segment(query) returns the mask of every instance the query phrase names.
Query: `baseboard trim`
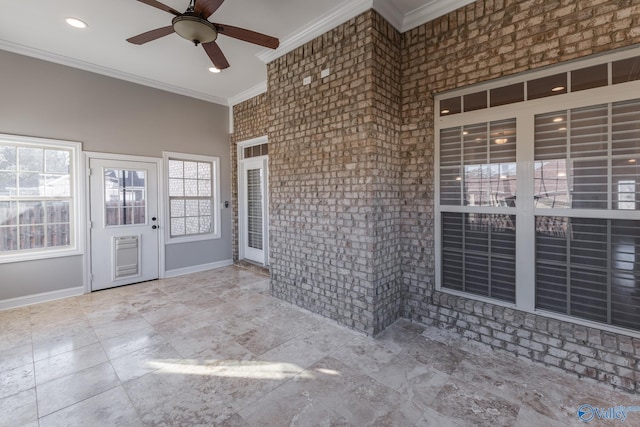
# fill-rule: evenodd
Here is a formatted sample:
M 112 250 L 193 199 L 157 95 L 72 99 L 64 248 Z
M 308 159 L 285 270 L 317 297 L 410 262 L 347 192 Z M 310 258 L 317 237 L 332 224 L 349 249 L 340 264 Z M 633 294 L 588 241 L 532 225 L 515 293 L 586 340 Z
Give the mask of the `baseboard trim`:
M 229 259 L 212 263 L 204 264 L 197 265 L 188 267 L 165 271 L 164 278 L 170 278 L 198 272 L 206 271 L 219 268 L 233 265 L 233 260 Z
M 31 295 L 3 300 L 0 300 L 0 311 L 36 304 L 70 297 L 84 295 L 84 286 L 77 287 L 54 291 Z

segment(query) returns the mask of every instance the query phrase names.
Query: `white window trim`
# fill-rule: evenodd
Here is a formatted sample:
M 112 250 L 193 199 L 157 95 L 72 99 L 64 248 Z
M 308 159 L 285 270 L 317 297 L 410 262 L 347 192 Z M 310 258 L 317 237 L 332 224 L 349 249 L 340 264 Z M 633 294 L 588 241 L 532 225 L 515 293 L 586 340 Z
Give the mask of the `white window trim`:
M 39 249 L 0 254 L 0 264 L 82 255 L 84 251 L 85 234 L 86 224 L 84 209 L 81 201 L 86 183 L 85 175 L 80 172 L 84 170 L 84 156 L 82 156 L 82 146 L 80 142 L 42 138 L 0 134 L 0 142 L 19 144 L 23 146 L 46 147 L 46 146 L 63 148 L 71 151 L 72 165 L 70 172 L 71 176 L 71 198 L 72 202 L 70 223 L 71 243 L 69 247 L 57 249 Z
M 640 98 L 640 81 L 634 81 L 495 107 L 439 117 L 440 100 L 546 76 L 566 71 L 640 55 L 640 49 L 636 48 L 547 68 L 538 72 L 523 73 L 509 78 L 446 92 L 435 96 L 434 109 L 434 207 L 435 289 L 440 292 L 523 311 L 577 324 L 632 336 L 640 337 L 640 332 L 609 324 L 596 322 L 568 315 L 535 308 L 535 219 L 539 215 L 625 219 L 640 220 L 640 212 L 620 210 L 561 209 L 535 208 L 533 201 L 534 120 L 536 115 L 562 110 L 567 110 Z M 515 213 L 518 225 L 516 229 L 516 304 L 442 287 L 442 239 L 441 212 L 472 212 L 465 206 L 440 206 L 440 129 L 516 118 L 518 189 L 518 200 Z M 483 207 L 473 207 L 473 213 L 506 213 L 503 208 Z
M 248 140 L 238 142 L 236 151 L 237 161 L 238 208 L 237 216 L 238 218 L 238 255 L 240 260 L 245 259 L 244 242 L 246 241 L 247 235 L 247 231 L 244 222 L 240 220 L 240 214 L 246 211 L 246 194 L 244 178 L 242 168 L 242 163 L 249 160 L 260 161 L 264 162 L 264 166 L 268 173 L 268 155 L 252 157 L 244 159 L 244 149 L 250 147 L 268 143 L 268 136 L 261 136 Z M 269 211 L 269 205 L 265 199 L 264 208 L 265 210 L 264 215 L 267 220 L 264 228 L 263 239 L 263 244 L 265 257 L 263 265 L 269 265 L 269 229 L 268 225 Z M 269 192 L 268 175 L 265 178 L 265 193 L 268 197 Z
M 164 178 L 163 183 L 164 191 L 166 198 L 163 209 L 166 224 L 165 228 L 165 244 L 176 244 L 217 239 L 221 239 L 221 223 L 220 186 L 220 157 L 163 151 Z M 212 187 L 212 194 L 213 232 L 209 233 L 176 237 L 172 237 L 170 233 L 170 220 L 169 173 L 169 159 L 189 161 L 209 162 L 213 165 L 212 178 L 214 181 Z

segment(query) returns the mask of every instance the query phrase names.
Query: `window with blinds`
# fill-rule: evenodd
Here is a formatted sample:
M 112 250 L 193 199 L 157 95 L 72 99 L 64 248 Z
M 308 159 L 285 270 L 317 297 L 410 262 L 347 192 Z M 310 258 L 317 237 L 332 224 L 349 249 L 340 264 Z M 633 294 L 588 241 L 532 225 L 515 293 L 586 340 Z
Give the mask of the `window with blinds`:
M 634 328 L 640 326 L 640 288 L 635 268 L 640 246 L 640 221 L 619 219 L 616 211 L 638 211 L 637 183 L 640 173 L 637 158 L 640 153 L 640 99 L 537 115 L 535 119 L 535 178 L 536 208 L 560 208 L 567 211 L 567 217 L 536 216 L 536 307 L 599 322 Z M 601 218 L 601 210 L 612 211 L 606 219 Z
M 486 207 L 515 206 L 516 182 L 516 155 L 515 118 L 496 122 L 476 124 L 460 127 L 443 129 L 440 133 L 440 204 L 454 206 Z
M 640 159 L 640 95 L 640 65 L 639 48 L 585 59 L 449 92 L 435 97 L 436 170 L 435 227 L 436 287 L 444 292 L 463 293 L 469 298 L 488 299 L 532 313 L 542 312 L 547 316 L 591 325 L 596 322 L 607 328 L 640 330 Z
M 465 212 L 443 212 L 441 217 L 442 243 L 442 287 L 511 302 L 515 302 L 515 215 L 492 213 L 491 208 L 515 208 L 516 182 L 516 119 L 510 119 L 486 123 L 480 123 L 451 128 L 441 129 L 440 137 L 440 205 L 464 207 Z
M 501 215 L 446 212 L 442 214 L 442 277 L 443 287 L 515 303 L 515 215 Z

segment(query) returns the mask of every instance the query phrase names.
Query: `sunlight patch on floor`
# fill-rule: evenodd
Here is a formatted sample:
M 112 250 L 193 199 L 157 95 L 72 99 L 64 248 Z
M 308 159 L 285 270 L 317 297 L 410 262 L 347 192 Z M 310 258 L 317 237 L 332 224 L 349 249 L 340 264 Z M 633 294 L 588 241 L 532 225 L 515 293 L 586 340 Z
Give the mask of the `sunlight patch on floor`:
M 313 379 L 314 375 L 295 364 L 279 362 L 251 361 L 221 360 L 195 360 L 183 359 L 181 360 L 155 360 L 149 362 L 149 367 L 157 370 L 158 373 L 180 374 L 237 378 L 272 380 L 288 379 L 297 376 L 300 378 Z M 330 373 L 330 375 L 339 375 L 339 373 Z M 329 374 L 328 372 L 320 372 L 322 373 Z

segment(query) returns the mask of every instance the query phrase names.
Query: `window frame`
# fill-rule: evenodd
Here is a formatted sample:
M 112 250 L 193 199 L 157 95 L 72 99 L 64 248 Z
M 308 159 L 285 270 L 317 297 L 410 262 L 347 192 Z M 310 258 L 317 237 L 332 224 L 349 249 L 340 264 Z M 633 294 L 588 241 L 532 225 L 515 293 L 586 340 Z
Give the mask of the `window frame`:
M 76 256 L 84 254 L 84 247 L 86 222 L 85 217 L 82 213 L 83 205 L 82 198 L 84 193 L 85 177 L 81 172 L 85 167 L 84 156 L 82 156 L 82 146 L 81 142 L 4 134 L 0 134 L 0 143 L 5 143 L 19 147 L 24 147 L 50 149 L 61 149 L 70 151 L 70 166 L 69 170 L 70 184 L 70 208 L 69 217 L 70 245 L 62 247 L 42 248 L 12 251 L 0 253 L 0 264 L 48 259 L 61 257 Z M 47 200 L 45 197 L 40 200 Z
M 561 216 L 590 218 L 640 220 L 640 211 L 625 210 L 548 208 L 534 207 L 534 151 L 535 117 L 542 114 L 640 98 L 640 81 L 634 81 L 563 94 L 495 107 L 449 115 L 440 116 L 440 100 L 470 94 L 520 81 L 531 80 L 569 70 L 640 55 L 640 49 L 635 48 L 579 61 L 573 61 L 544 69 L 434 95 L 434 157 L 432 165 L 434 169 L 434 225 L 435 291 L 493 304 L 591 327 L 640 337 L 640 331 L 588 320 L 547 310 L 536 308 L 535 252 L 535 217 L 540 216 Z M 442 287 L 442 212 L 470 213 L 466 206 L 448 206 L 440 204 L 440 130 L 448 128 L 509 119 L 516 118 L 516 161 L 518 173 L 517 181 L 516 228 L 516 301 L 512 303 Z M 502 213 L 501 208 L 477 207 L 472 212 L 479 213 Z
M 170 244 L 185 243 L 217 239 L 221 239 L 221 228 L 220 187 L 220 158 L 215 156 L 199 155 L 183 153 L 163 151 L 164 187 L 164 191 L 166 195 L 166 202 L 163 210 L 165 214 L 165 243 Z M 171 198 L 169 192 L 169 160 L 175 160 L 189 162 L 205 162 L 210 163 L 212 167 L 211 180 L 211 199 L 212 231 L 208 233 L 191 234 L 182 236 L 171 236 Z

